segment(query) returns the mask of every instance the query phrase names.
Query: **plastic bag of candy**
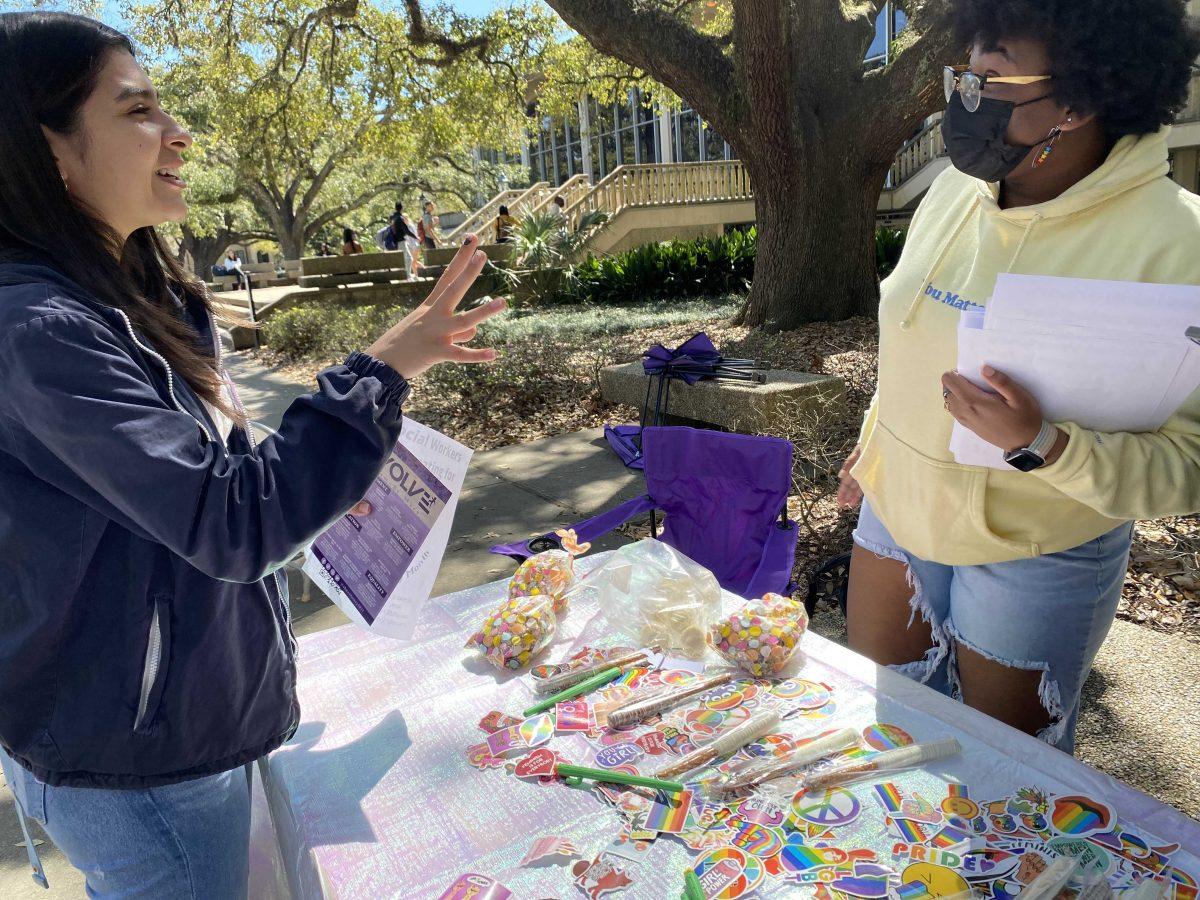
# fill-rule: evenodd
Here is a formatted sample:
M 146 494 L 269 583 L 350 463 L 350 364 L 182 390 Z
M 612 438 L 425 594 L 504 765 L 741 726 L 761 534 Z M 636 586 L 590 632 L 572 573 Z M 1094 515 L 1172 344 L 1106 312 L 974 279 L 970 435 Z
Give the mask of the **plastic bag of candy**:
M 792 660 L 809 623 L 808 616 L 802 604 L 782 595 L 768 593 L 758 600 L 751 601 L 728 617 L 712 625 L 709 634 L 709 644 L 726 660 L 757 677 L 779 675 Z
M 507 600 L 489 614 L 480 628 L 467 640 L 466 648 L 481 652 L 493 665 L 503 669 L 518 669 L 524 667 L 542 650 L 552 642 L 557 626 L 557 615 L 565 612 L 568 604 L 567 593 L 575 581 L 573 559 L 590 549 L 590 544 L 579 544 L 573 531 L 556 532 L 562 540 L 564 549 L 546 551 L 530 557 L 521 563 L 509 582 Z

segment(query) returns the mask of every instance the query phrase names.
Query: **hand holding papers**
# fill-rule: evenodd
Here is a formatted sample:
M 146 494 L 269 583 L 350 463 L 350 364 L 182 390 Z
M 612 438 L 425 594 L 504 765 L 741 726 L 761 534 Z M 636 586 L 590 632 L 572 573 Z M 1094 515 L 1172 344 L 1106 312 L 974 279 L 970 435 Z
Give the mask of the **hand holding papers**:
M 302 570 L 354 621 L 381 635 L 410 640 L 418 622 L 420 610 L 432 589 L 446 545 L 457 502 L 472 453 L 470 449 L 406 417 L 401 436 L 384 467 L 365 496 L 373 511 L 365 517 L 346 514 L 315 540 Z
M 1052 422 L 1069 421 L 1098 431 L 1148 432 L 1158 430 L 1200 384 L 1200 347 L 1187 337 L 1188 328 L 1200 324 L 1200 287 L 1001 274 L 986 310 L 964 313 L 959 329 L 958 372 L 985 389 L 979 370 L 987 364 L 1008 375 L 1036 396 L 1046 419 Z M 949 447 L 958 463 L 1008 470 L 1002 454 L 1011 448 L 997 448 L 956 422 Z

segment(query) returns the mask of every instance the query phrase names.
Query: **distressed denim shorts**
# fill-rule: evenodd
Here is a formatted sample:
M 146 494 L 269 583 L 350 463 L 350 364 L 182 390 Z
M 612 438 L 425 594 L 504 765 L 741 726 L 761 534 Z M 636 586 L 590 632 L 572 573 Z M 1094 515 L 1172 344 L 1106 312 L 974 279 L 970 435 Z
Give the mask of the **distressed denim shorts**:
M 969 566 L 948 566 L 920 559 L 900 548 L 864 499 L 854 537 L 855 543 L 876 555 L 905 562 L 912 591 L 910 626 L 918 613 L 932 627 L 933 645 L 922 660 L 891 667 L 901 674 L 924 683 L 945 694 L 961 700 L 955 648 L 961 644 L 984 657 L 1011 667 L 1042 672 L 1038 695 L 1051 723 L 1037 735 L 1041 740 L 1072 753 L 1081 691 L 1094 659 L 1114 619 L 1127 568 L 1132 532 L 1132 521 L 1078 547 L 1057 553 L 1007 562 Z

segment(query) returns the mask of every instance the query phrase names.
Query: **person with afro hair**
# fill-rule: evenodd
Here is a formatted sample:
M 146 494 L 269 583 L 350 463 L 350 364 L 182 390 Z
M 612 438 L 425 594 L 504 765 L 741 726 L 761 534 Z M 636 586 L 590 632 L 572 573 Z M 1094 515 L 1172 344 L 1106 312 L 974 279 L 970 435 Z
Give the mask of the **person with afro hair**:
M 1180 0 L 956 0 L 955 25 L 964 57 L 946 61 L 943 135 L 952 166 L 937 177 L 915 213 L 900 264 L 881 286 L 878 387 L 855 450 L 841 471 L 840 502 L 861 506 L 852 557 L 848 596 L 848 634 L 853 649 L 1071 753 L 1081 688 L 1116 613 L 1127 566 L 1133 521 L 1200 512 L 1200 392 L 1195 393 L 1156 433 L 1102 433 L 1068 421 L 1047 422 L 1036 397 L 1002 371 L 957 373 L 957 331 L 963 311 L 984 309 L 1001 273 L 1200 286 L 1200 199 L 1169 179 L 1168 138 L 1175 112 L 1185 104 L 1200 40 Z M 1003 469 L 960 465 L 948 447 L 955 422 L 1004 452 Z

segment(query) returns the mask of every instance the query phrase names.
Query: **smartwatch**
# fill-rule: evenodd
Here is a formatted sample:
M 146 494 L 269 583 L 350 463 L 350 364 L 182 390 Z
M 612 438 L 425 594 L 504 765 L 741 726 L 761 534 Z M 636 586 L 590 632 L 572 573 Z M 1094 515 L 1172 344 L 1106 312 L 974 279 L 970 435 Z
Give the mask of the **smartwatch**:
M 1056 427 L 1047 421 L 1043 421 L 1041 429 L 1033 441 L 1026 447 L 1009 451 L 1004 454 L 1005 462 L 1017 469 L 1024 472 L 1032 471 L 1045 465 L 1047 456 L 1052 449 L 1057 439 L 1058 431 Z

